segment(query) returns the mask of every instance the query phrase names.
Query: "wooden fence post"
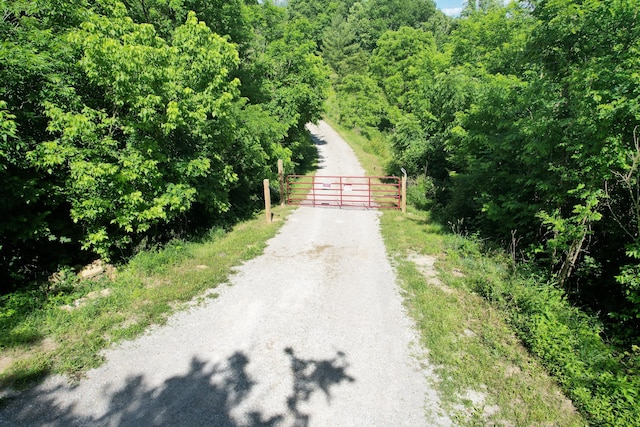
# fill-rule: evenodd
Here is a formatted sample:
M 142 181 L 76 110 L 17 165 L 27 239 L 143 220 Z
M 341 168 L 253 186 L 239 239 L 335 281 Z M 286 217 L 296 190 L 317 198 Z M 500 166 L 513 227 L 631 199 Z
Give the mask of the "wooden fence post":
M 271 200 L 270 193 L 269 180 L 264 178 L 263 183 L 264 190 L 265 206 L 265 214 L 267 223 L 269 224 L 272 222 L 271 213 Z
M 286 195 L 285 196 L 284 177 L 284 172 L 283 161 L 282 159 L 278 159 L 277 163 L 278 171 L 279 186 L 280 192 L 280 205 L 283 206 L 285 205 L 285 201 Z
M 407 176 L 406 172 L 403 167 L 401 170 L 403 173 L 402 179 L 401 198 L 401 211 L 406 214 L 406 203 L 407 183 Z

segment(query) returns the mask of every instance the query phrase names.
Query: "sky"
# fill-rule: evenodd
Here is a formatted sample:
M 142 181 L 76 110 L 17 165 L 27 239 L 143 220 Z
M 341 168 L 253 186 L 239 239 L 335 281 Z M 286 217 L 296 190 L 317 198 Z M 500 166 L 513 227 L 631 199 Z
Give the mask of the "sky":
M 453 16 L 457 16 L 461 12 L 463 4 L 465 0 L 436 0 L 436 4 L 438 8 L 442 10 L 446 15 Z

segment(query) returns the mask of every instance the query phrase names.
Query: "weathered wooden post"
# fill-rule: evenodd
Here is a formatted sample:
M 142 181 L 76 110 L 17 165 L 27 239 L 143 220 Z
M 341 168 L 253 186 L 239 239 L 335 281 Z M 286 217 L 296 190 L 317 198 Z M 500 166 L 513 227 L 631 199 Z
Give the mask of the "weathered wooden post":
M 263 183 L 264 190 L 265 206 L 265 210 L 266 220 L 269 225 L 272 222 L 271 213 L 271 202 L 270 193 L 269 180 L 264 178 Z
M 280 192 L 280 205 L 283 206 L 285 205 L 285 201 L 286 195 L 285 196 L 284 177 L 284 172 L 283 161 L 282 159 L 278 159 L 277 163 L 278 171 L 279 186 Z
M 401 211 L 406 214 L 406 204 L 407 176 L 406 171 L 404 168 L 400 168 L 403 174 L 402 180 L 401 195 Z

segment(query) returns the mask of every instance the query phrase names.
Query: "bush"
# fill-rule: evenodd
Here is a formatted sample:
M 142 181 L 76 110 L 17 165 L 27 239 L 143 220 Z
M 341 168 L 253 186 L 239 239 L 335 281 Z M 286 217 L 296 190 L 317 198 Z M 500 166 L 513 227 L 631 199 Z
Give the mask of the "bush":
M 602 339 L 602 326 L 595 316 L 590 316 L 570 304 L 563 292 L 550 284 L 533 284 L 514 281 L 515 285 L 510 289 L 512 293 L 511 321 L 525 344 L 542 362 L 547 369 L 554 375 L 578 409 L 586 415 L 592 425 L 615 426 L 640 426 L 640 409 L 637 405 L 640 388 L 640 378 L 635 373 L 633 367 L 639 363 L 637 348 L 631 353 L 619 353 Z
M 505 261 L 494 258 L 494 263 L 486 263 L 486 255 L 481 255 L 477 247 L 471 248 L 466 245 L 461 245 L 453 250 L 464 259 L 470 270 L 464 282 L 466 286 L 506 312 L 509 320 L 521 340 L 531 353 L 538 357 L 547 370 L 553 375 L 576 406 L 594 426 L 640 426 L 640 347 L 634 345 L 626 351 L 622 351 L 603 340 L 603 326 L 595 315 L 591 315 L 572 305 L 565 293 L 554 284 L 530 271 L 510 275 Z M 474 246 L 481 246 L 480 242 L 468 241 Z
M 409 181 L 407 185 L 407 199 L 410 204 L 421 210 L 426 210 L 430 208 L 433 202 L 433 198 L 435 197 L 436 188 L 432 178 L 428 176 L 418 176 L 418 177 Z

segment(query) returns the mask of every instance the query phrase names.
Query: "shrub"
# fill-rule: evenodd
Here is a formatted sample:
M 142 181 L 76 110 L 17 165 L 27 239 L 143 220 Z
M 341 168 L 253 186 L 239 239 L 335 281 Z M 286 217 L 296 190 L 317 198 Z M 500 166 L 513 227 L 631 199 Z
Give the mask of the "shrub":
M 455 250 L 468 266 L 469 273 L 465 280 L 466 286 L 505 311 L 510 322 L 521 340 L 531 353 L 538 357 L 547 370 L 555 377 L 567 395 L 589 421 L 590 425 L 601 426 L 640 426 L 640 348 L 636 345 L 624 352 L 604 340 L 603 326 L 596 316 L 587 313 L 570 303 L 565 293 L 554 284 L 531 271 L 510 274 L 504 259 L 495 258 L 493 263 L 487 261 L 477 248 L 470 248 L 466 245 L 459 245 Z M 481 242 L 468 240 L 472 246 L 480 246 Z

